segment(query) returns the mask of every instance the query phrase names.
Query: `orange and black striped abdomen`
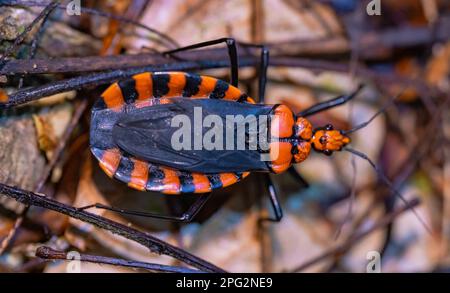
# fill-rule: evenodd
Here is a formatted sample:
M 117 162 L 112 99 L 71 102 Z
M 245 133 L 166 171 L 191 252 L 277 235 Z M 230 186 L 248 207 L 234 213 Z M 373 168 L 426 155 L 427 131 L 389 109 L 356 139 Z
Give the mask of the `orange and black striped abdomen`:
M 142 102 L 154 98 L 189 97 L 194 98 L 201 98 L 222 99 L 253 103 L 253 100 L 236 88 L 221 80 L 206 76 L 202 76 L 181 72 L 162 72 L 152 73 L 146 72 L 118 82 L 111 85 L 102 95 L 100 100 L 97 104 L 97 109 L 111 109 L 117 112 L 121 111 L 125 105 L 132 105 L 137 102 Z
M 173 169 L 136 158 L 126 153 L 117 146 L 112 138 L 112 126 L 124 115 L 128 115 L 128 108 L 150 107 L 162 103 L 170 103 L 170 99 L 175 97 L 196 98 L 225 99 L 240 102 L 255 103 L 245 93 L 223 81 L 210 77 L 180 72 L 161 72 L 153 73 L 145 72 L 115 83 L 106 89 L 93 108 L 91 124 L 91 151 L 99 161 L 100 166 L 108 176 L 118 179 L 134 189 L 160 192 L 168 194 L 191 193 L 205 193 L 215 189 L 225 187 L 235 183 L 247 176 L 249 172 L 205 174 Z
M 237 182 L 248 175 L 248 172 L 242 173 L 203 174 L 177 170 L 154 164 L 143 161 L 125 154 L 116 148 L 114 149 L 101 150 L 93 148 L 92 150 L 95 157 L 99 159 L 101 167 L 109 177 L 117 179 L 125 183 L 130 187 L 139 190 L 143 190 L 160 192 L 168 194 L 191 193 L 206 193 L 218 188 L 226 187 Z

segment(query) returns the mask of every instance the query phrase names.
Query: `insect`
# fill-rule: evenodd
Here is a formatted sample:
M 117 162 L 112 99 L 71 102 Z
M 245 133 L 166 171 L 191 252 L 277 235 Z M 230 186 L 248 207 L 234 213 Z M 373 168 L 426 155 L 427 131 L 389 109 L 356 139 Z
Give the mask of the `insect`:
M 264 172 L 267 181 L 274 217 L 265 220 L 280 221 L 283 215 L 276 190 L 269 175 L 271 173 L 279 174 L 289 170 L 295 176 L 300 177 L 292 166 L 307 159 L 312 149 L 329 156 L 335 151 L 339 151 L 350 142 L 350 138 L 342 131 L 333 129 L 331 125 L 314 129 L 306 117 L 344 103 L 355 97 L 360 88 L 350 95 L 342 96 L 313 106 L 299 113 L 294 113 L 285 105 L 264 105 L 264 98 L 269 52 L 264 46 L 244 44 L 244 46 L 261 48 L 259 88 L 259 104 L 237 88 L 238 74 L 238 65 L 236 43 L 234 39 L 224 38 L 177 49 L 164 53 L 169 54 L 218 44 L 223 42 L 227 44 L 231 67 L 231 83 L 210 77 L 183 72 L 145 72 L 112 84 L 103 93 L 96 103 L 92 111 L 90 138 L 91 151 L 106 174 L 127 184 L 132 188 L 169 194 L 196 193 L 200 194 L 196 202 L 182 216 L 167 216 L 119 209 L 99 204 L 91 205 L 83 208 L 96 207 L 136 215 L 183 221 L 190 221 L 208 199 L 214 189 L 223 188 L 242 180 L 251 172 Z M 209 114 L 224 118 L 228 115 L 253 115 L 257 118 L 269 116 L 268 127 L 257 130 L 267 136 L 269 147 L 263 151 L 261 148 L 241 150 L 232 149 L 212 150 L 203 149 L 193 150 L 175 150 L 171 142 L 175 129 L 171 123 L 177 115 L 184 115 L 193 121 L 196 107 Z M 262 161 L 259 156 L 265 152 L 270 159 Z M 233 133 L 238 131 L 239 126 L 235 124 L 232 129 Z M 251 134 L 246 130 L 247 137 Z M 191 127 L 190 134 L 194 135 Z
M 91 130 L 91 150 L 107 174 L 127 183 L 130 187 L 142 190 L 154 190 L 164 193 L 197 193 L 202 195 L 183 215 L 174 217 L 134 211 L 127 211 L 99 204 L 94 204 L 79 209 L 86 209 L 92 207 L 103 208 L 122 213 L 182 221 L 190 221 L 200 209 L 210 196 L 212 190 L 228 186 L 239 181 L 254 171 L 263 171 L 275 216 L 266 220 L 279 221 L 283 215 L 275 187 L 269 173 L 280 173 L 287 171 L 300 181 L 306 182 L 292 167 L 292 163 L 298 163 L 307 158 L 312 148 L 327 155 L 342 148 L 351 141 L 347 136 L 352 130 L 346 132 L 335 130 L 329 125 L 314 130 L 306 117 L 342 104 L 353 98 L 359 89 L 352 94 L 339 97 L 313 106 L 295 115 L 289 108 L 283 105 L 264 105 L 264 97 L 269 59 L 269 51 L 262 45 L 246 44 L 240 43 L 240 48 L 254 48 L 261 49 L 259 75 L 258 104 L 237 88 L 239 67 L 236 43 L 232 38 L 223 38 L 163 52 L 163 54 L 177 59 L 176 53 L 223 43 L 227 45 L 230 64 L 231 79 L 229 83 L 216 79 L 183 72 L 145 73 L 146 70 L 154 71 L 152 66 L 107 72 L 76 77 L 28 89 L 23 89 L 9 95 L 0 90 L 0 108 L 11 108 L 47 96 L 72 89 L 79 89 L 89 85 L 97 85 L 116 80 L 121 80 L 109 87 L 93 108 Z M 278 131 L 271 129 L 266 131 L 269 141 L 270 148 L 265 150 L 269 155 L 269 160 L 263 161 L 256 157 L 262 150 L 238 151 L 227 151 L 219 156 L 217 152 L 189 153 L 171 150 L 164 141 L 164 133 L 168 128 L 167 119 L 162 119 L 157 123 L 144 123 L 150 116 L 145 114 L 171 115 L 170 109 L 176 106 L 187 114 L 194 104 L 202 103 L 202 107 L 209 112 L 220 115 L 225 113 L 224 108 L 235 114 L 252 114 L 273 116 L 279 127 Z M 54 7 L 65 8 L 54 4 L 49 4 L 39 17 L 46 17 Z M 10 47 L 8 53 L 2 58 L 0 67 L 4 66 L 6 58 L 21 41 Z M 145 134 L 138 139 L 136 133 Z M 274 149 L 278 150 L 276 155 L 271 154 Z M 139 131 L 134 127 L 138 124 Z M 191 160 L 197 160 L 194 165 Z

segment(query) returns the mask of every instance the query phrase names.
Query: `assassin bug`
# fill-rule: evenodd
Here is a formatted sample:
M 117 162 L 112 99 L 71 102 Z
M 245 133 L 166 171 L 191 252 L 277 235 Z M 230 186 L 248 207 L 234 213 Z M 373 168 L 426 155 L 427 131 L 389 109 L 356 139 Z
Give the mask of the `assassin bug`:
M 201 194 L 194 204 L 181 216 L 169 216 L 119 209 L 99 204 L 89 205 L 81 209 L 95 207 L 135 215 L 182 221 L 190 221 L 209 198 L 212 190 L 229 186 L 241 180 L 253 171 L 264 172 L 270 196 L 270 200 L 275 216 L 265 220 L 280 221 L 283 215 L 276 190 L 269 174 L 288 171 L 301 180 L 300 176 L 291 165 L 305 161 L 312 149 L 330 156 L 333 151 L 339 151 L 351 141 L 342 131 L 336 130 L 330 125 L 314 129 L 306 117 L 342 104 L 355 97 L 361 87 L 351 94 L 317 104 L 295 115 L 286 105 L 264 105 L 264 96 L 269 56 L 269 52 L 264 46 L 247 44 L 242 44 L 243 47 L 258 47 L 261 51 L 259 86 L 259 105 L 237 88 L 238 76 L 238 64 L 236 43 L 234 39 L 223 38 L 164 52 L 167 56 L 179 52 L 223 43 L 227 45 L 231 67 L 231 78 L 230 83 L 210 77 L 183 72 L 145 72 L 112 84 L 103 93 L 94 106 L 92 113 L 90 138 L 91 150 L 106 174 L 121 181 L 138 190 L 156 191 L 167 194 L 197 193 Z M 182 114 L 192 118 L 195 106 L 202 107 L 203 111 L 221 116 L 233 113 L 242 115 L 253 114 L 257 116 L 270 115 L 271 119 L 267 131 L 270 147 L 268 151 L 270 160 L 262 161 L 258 158 L 262 151 L 258 149 L 241 151 L 231 150 L 196 150 L 192 151 L 174 150 L 169 143 L 174 130 L 169 121 L 177 115 Z

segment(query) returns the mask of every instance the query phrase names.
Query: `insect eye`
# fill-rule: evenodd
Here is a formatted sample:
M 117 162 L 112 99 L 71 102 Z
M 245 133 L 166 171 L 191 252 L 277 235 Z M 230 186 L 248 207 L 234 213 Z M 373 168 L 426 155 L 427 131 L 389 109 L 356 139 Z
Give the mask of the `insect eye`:
M 325 136 L 321 136 L 319 140 L 322 145 L 325 145 L 327 142 L 327 140 Z
M 334 129 L 333 125 L 329 124 L 328 123 L 325 127 L 326 130 L 333 130 Z

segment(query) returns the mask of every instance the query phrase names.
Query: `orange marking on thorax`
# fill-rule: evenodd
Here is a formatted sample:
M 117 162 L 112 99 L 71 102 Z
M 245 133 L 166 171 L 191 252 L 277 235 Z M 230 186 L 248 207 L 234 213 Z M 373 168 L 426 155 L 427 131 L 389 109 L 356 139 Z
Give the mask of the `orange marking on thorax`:
M 301 117 L 298 117 L 295 123 L 296 125 L 296 131 L 295 135 L 303 139 L 304 140 L 310 140 L 312 137 L 312 126 L 310 122 L 305 118 Z
M 164 173 L 165 176 L 163 180 L 163 187 L 162 192 L 168 194 L 179 194 L 181 189 L 181 187 L 180 180 L 175 170 L 163 167 L 161 167 L 161 169 Z
M 120 111 L 120 109 L 124 104 L 124 100 L 120 87 L 118 83 L 114 83 L 103 92 L 102 96 L 106 105 L 109 109 L 117 109 L 117 111 Z
M 199 90 L 197 94 L 193 97 L 204 97 L 209 96 L 209 95 L 214 89 L 217 82 L 217 79 L 211 77 L 205 76 L 201 76 L 201 82 L 199 86 Z
M 281 105 L 274 109 L 274 114 L 272 118 L 271 127 L 271 135 L 280 138 L 284 138 L 291 137 L 293 134 L 294 119 L 292 111 L 285 105 Z
M 205 193 L 211 191 L 211 188 L 210 183 L 208 179 L 205 175 L 197 173 L 192 173 L 193 181 L 193 183 L 195 187 L 195 193 Z
M 109 149 L 104 152 L 99 164 L 102 169 L 109 177 L 113 177 L 115 173 L 120 162 L 121 155 L 118 149 Z
M 131 174 L 130 182 L 127 184 L 131 187 L 142 191 L 145 190 L 146 185 L 148 178 L 148 167 L 149 167 L 147 163 L 139 160 L 133 160 L 134 164 L 134 168 Z
M 135 86 L 136 90 L 138 93 L 138 97 L 137 101 L 141 101 L 149 99 L 153 96 L 153 83 L 151 75 L 151 73 L 147 72 L 136 75 L 134 75 L 133 78 L 135 81 Z
M 170 77 L 168 85 L 169 91 L 166 96 L 169 97 L 181 97 L 184 88 L 186 83 L 186 77 L 184 73 L 178 72 L 174 72 L 169 74 Z
M 220 175 L 220 179 L 222 183 L 222 187 L 225 187 L 233 184 L 237 182 L 237 177 L 232 173 L 221 173 Z
M 294 159 L 296 163 L 298 163 L 302 162 L 307 159 L 311 151 L 311 143 L 308 141 L 301 141 L 297 146 L 298 153 L 294 155 Z
M 292 159 L 292 152 L 291 154 L 292 145 L 288 142 L 274 142 L 270 143 L 270 157 L 272 164 L 272 170 L 276 173 L 280 173 L 286 170 L 291 165 Z

